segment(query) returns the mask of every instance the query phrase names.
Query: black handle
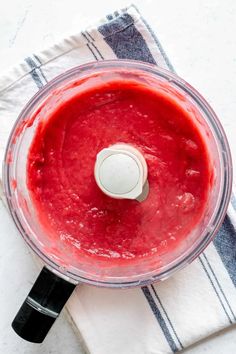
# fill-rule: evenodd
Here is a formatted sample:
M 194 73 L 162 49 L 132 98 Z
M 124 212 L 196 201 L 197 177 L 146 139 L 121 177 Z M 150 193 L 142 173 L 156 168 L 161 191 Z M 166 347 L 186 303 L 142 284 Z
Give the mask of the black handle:
M 61 278 L 44 267 L 38 277 L 32 288 L 12 323 L 12 327 L 19 336 L 28 341 L 36 343 L 40 343 L 43 341 L 54 322 L 60 313 L 63 307 L 72 293 L 76 285 L 73 284 Z

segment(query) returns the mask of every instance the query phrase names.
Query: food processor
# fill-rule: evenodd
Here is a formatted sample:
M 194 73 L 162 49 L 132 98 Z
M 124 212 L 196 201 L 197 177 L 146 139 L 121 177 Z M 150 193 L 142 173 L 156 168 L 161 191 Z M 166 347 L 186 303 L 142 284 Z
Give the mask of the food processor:
M 77 284 L 84 283 L 100 287 L 117 288 L 140 287 L 155 282 L 162 281 L 189 264 L 203 251 L 216 234 L 225 216 L 231 193 L 232 177 L 232 165 L 229 147 L 224 131 L 215 113 L 202 96 L 190 85 L 173 73 L 150 64 L 126 60 L 111 60 L 87 64 L 73 68 L 52 80 L 29 101 L 18 117 L 11 133 L 6 150 L 3 172 L 4 191 L 10 213 L 15 224 L 27 244 L 40 258 L 44 266 L 32 288 L 12 323 L 14 330 L 23 338 L 29 341 L 38 343 L 42 342 Z M 173 252 L 151 257 L 111 265 L 107 259 L 101 259 L 92 264 L 89 258 L 75 258 L 62 242 L 53 243 L 47 234 L 38 216 L 27 185 L 27 169 L 28 153 L 38 126 L 44 117 L 40 112 L 45 105 L 51 106 L 58 105 L 62 98 L 61 94 L 65 87 L 70 87 L 70 91 L 81 92 L 100 83 L 108 83 L 115 78 L 133 80 L 146 87 L 151 87 L 155 90 L 167 90 L 169 94 L 178 98 L 194 116 L 194 112 L 198 112 L 196 123 L 206 143 L 213 173 L 212 183 L 203 217 L 186 238 Z M 136 200 L 140 203 L 147 200 L 149 191 L 148 169 L 144 156 L 130 144 L 118 142 L 114 145 L 106 147 L 98 152 L 94 165 L 94 175 L 98 188 L 110 198 Z

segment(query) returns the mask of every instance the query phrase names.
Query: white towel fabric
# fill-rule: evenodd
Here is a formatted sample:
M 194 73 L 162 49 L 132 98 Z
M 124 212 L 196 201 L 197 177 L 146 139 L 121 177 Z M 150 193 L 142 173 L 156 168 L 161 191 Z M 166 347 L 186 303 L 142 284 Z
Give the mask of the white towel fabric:
M 228 214 L 214 242 L 206 249 L 204 253 L 189 266 L 164 282 L 140 289 L 120 290 L 101 289 L 84 285 L 78 286 L 68 303 L 67 307 L 75 324 L 83 338 L 89 352 L 93 354 L 132 354 L 149 354 L 170 353 L 178 351 L 203 338 L 236 322 L 236 236 L 234 231 L 236 202 L 233 196 Z M 0 78 L 0 157 L 2 161 L 9 133 L 20 111 L 30 98 L 44 85 L 56 76 L 73 67 L 90 61 L 117 58 L 127 58 L 146 61 L 166 68 L 173 69 L 158 40 L 135 7 L 131 6 L 127 9 L 108 16 L 95 26 L 68 38 L 50 48 L 26 58 L 22 63 Z

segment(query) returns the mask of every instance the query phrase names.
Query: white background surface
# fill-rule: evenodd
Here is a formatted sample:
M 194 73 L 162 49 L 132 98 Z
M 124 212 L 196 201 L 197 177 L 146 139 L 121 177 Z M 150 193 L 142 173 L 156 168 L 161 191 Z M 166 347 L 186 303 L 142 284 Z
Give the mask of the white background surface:
M 235 143 L 236 129 L 232 129 L 232 121 L 236 121 L 236 43 L 235 39 L 236 27 L 236 0 L 196 0 L 192 1 L 184 0 L 136 0 L 135 3 L 154 29 L 163 45 L 178 74 L 184 78 L 199 90 L 211 104 L 220 118 L 226 122 L 224 125 L 235 157 Z M 85 0 L 7 0 L 0 2 L 0 74 L 19 61 L 28 54 L 37 51 L 67 35 L 78 31 L 103 15 L 127 5 L 127 1 L 119 0 Z M 81 344 L 66 320 L 66 315 L 62 314 L 45 341 L 42 345 L 35 345 L 26 342 L 17 337 L 9 326 L 18 308 L 27 294 L 37 274 L 37 269 L 28 250 L 16 231 L 5 209 L 0 202 L 0 279 L 1 283 L 0 300 L 0 353 L 7 354 L 55 353 L 60 354 L 84 354 Z M 235 327 L 184 351 L 188 354 L 231 354 L 236 353 L 236 329 Z

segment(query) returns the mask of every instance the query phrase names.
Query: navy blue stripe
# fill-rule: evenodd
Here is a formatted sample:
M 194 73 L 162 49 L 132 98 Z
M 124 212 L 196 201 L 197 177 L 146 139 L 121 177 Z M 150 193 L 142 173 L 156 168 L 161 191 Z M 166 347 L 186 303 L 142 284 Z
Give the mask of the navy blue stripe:
M 169 59 L 162 46 L 160 42 L 155 34 L 152 29 L 146 21 L 141 15 L 137 7 L 134 4 L 132 5 L 140 15 L 141 18 L 147 29 L 151 35 L 159 50 L 166 63 L 167 67 L 169 68 L 169 70 L 175 73 L 175 70 Z
M 84 32 L 81 31 L 82 36 L 86 39 L 87 42 L 90 42 L 88 38 L 87 37 Z
M 88 42 L 87 44 L 87 48 L 88 47 L 90 51 L 93 55 L 96 61 L 98 61 L 99 60 L 95 53 L 90 46 Z
M 93 41 L 95 40 L 90 33 L 86 30 L 85 32 L 88 37 Z
M 38 62 L 39 64 L 37 67 L 39 70 L 46 83 L 48 82 L 48 81 L 45 76 L 43 72 L 41 67 L 42 63 L 40 59 L 34 54 L 33 55 Z
M 86 44 L 90 51 L 93 55 L 97 62 L 99 60 L 97 56 L 93 50 L 92 50 L 91 46 L 92 42 L 89 41 L 85 34 L 86 33 L 81 32 L 81 33 L 86 40 L 88 42 Z
M 88 47 L 90 51 L 93 55 L 97 62 L 98 60 L 98 58 L 90 46 L 88 42 L 87 44 L 87 48 Z
M 181 348 L 181 349 L 185 349 L 184 348 L 181 341 L 180 340 L 169 317 L 159 297 L 157 294 L 156 290 L 152 284 L 151 286 L 156 297 L 158 301 L 169 323 L 169 324 L 173 331 L 179 344 Z
M 235 315 L 227 298 L 217 277 L 207 257 L 205 253 L 204 253 L 202 254 L 206 261 L 208 265 L 208 267 L 209 267 L 216 282 L 221 292 L 221 293 L 225 300 L 234 319 L 235 321 L 236 319 Z
M 208 278 L 211 284 L 220 303 L 225 314 L 228 319 L 230 324 L 232 324 L 233 323 L 225 307 L 223 301 L 222 303 L 222 299 L 221 299 L 217 290 L 211 278 L 209 273 L 208 272 L 208 271 L 205 266 L 201 258 L 201 256 L 198 257 L 198 258 Z
M 135 27 L 133 22 L 133 18 L 128 14 L 124 13 L 109 23 L 107 23 L 99 27 L 98 30 L 103 36 L 105 41 L 111 48 L 117 57 L 123 59 L 128 59 L 139 60 L 150 63 L 156 64 L 154 59 L 144 39 L 139 31 Z
M 227 270 L 232 281 L 236 288 L 236 234 L 233 226 L 228 215 L 225 218 L 223 223 L 217 235 L 214 240 L 214 244 L 217 250 L 217 251 L 221 258 Z
M 165 337 L 171 349 L 174 353 L 178 351 L 178 349 L 173 339 L 159 310 L 151 294 L 149 289 L 146 286 L 141 288 L 146 298 L 153 313 L 156 318 Z
M 84 36 L 83 37 L 87 40 L 87 44 L 88 42 L 91 47 L 92 45 L 102 60 L 104 60 L 104 58 L 100 51 L 94 43 L 94 42 L 89 39 L 91 38 L 88 38 L 88 33 L 86 30 L 86 34 L 83 32 L 80 33 Z
M 94 43 L 95 42 L 90 42 L 90 43 L 95 49 L 100 56 L 101 59 L 104 60 L 104 58 L 101 53 L 97 47 Z
M 31 69 L 31 70 L 30 74 L 36 85 L 40 90 L 44 85 L 44 84 L 41 79 L 37 72 L 36 71 L 37 66 L 35 64 L 33 60 L 29 57 L 27 57 L 26 59 L 25 57 L 25 62 L 28 64 Z

